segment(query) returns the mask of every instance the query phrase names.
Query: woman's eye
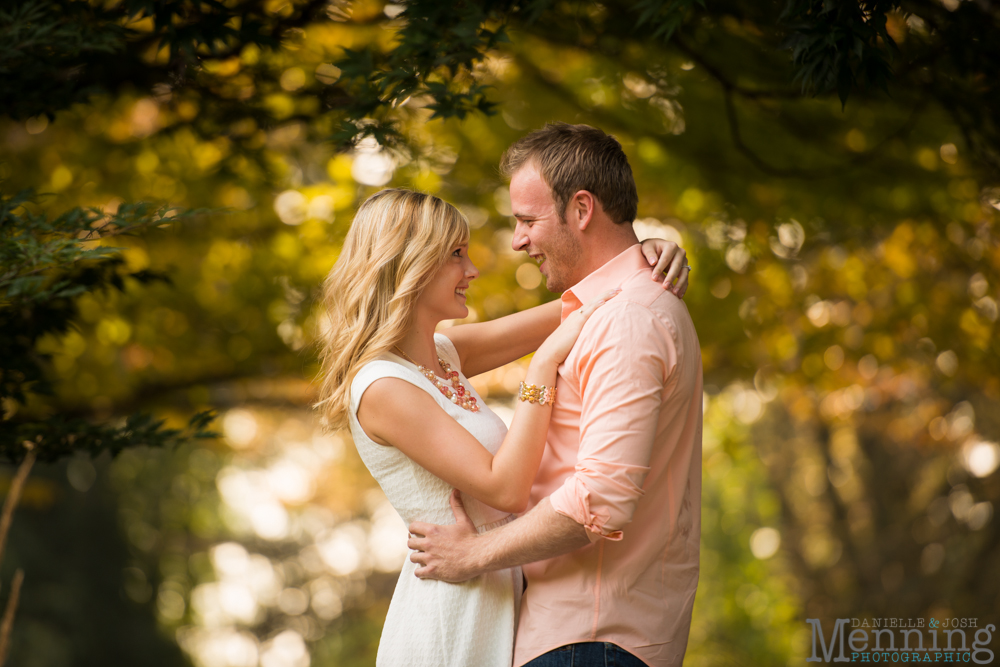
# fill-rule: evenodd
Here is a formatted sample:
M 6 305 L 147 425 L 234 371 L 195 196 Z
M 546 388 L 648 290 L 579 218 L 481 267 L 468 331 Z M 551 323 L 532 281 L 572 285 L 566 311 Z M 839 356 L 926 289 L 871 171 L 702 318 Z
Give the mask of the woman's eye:
M 453 252 L 453 256 L 460 257 L 462 256 L 462 248 L 458 248 Z

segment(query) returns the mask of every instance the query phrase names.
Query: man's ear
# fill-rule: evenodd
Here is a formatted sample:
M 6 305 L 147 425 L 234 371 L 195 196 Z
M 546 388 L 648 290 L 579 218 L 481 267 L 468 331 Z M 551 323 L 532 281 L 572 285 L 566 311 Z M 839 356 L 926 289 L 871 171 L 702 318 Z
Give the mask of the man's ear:
M 567 206 L 566 218 L 568 223 L 574 224 L 580 231 L 584 231 L 589 226 L 593 219 L 598 205 L 597 201 L 593 194 L 586 190 L 578 190 L 571 198 Z

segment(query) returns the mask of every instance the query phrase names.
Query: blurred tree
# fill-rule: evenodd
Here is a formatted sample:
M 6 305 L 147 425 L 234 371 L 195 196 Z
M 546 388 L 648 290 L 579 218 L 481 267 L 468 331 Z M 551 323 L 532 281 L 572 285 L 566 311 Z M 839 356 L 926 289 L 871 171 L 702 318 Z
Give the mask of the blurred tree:
M 114 519 L 119 502 L 118 496 L 96 478 L 105 476 L 109 461 L 106 456 L 93 463 L 83 455 L 53 464 L 37 466 L 28 482 L 10 537 L 11 549 L 3 567 L 5 595 L 9 595 L 8 581 L 12 563 L 27 571 L 13 631 L 7 664 L 37 667 L 63 665 L 99 667 L 111 664 L 125 666 L 176 667 L 188 664 L 175 641 L 159 632 L 142 592 L 150 586 L 143 573 L 132 568 L 128 544 Z
M 707 394 L 703 579 L 690 652 L 708 664 L 801 662 L 807 617 L 963 615 L 994 623 L 1000 585 L 988 564 L 998 556 L 1000 429 L 991 410 L 1000 400 L 996 146 L 996 10 L 990 3 L 948 1 L 898 4 L 812 3 L 775 3 L 427 3 L 45 4 L 45 22 L 83 11 L 92 36 L 42 49 L 38 64 L 59 63 L 48 79 L 64 101 L 0 120 L 5 198 L 29 187 L 51 195 L 10 212 L 20 218 L 129 214 L 128 200 L 231 211 L 187 220 L 144 219 L 157 228 L 138 236 L 112 235 L 79 246 L 114 250 L 122 288 L 93 289 L 65 301 L 75 325 L 37 339 L 53 395 L 7 409 L 2 427 L 59 414 L 101 423 L 152 405 L 169 415 L 249 404 L 277 410 L 309 405 L 307 345 L 323 328 L 314 293 L 334 260 L 357 202 L 387 183 L 435 192 L 463 207 L 474 229 L 470 253 L 483 272 L 469 298 L 476 317 L 491 318 L 550 299 L 535 268 L 511 251 L 506 191 L 494 168 L 505 145 L 550 120 L 592 123 L 620 137 L 640 187 L 640 230 L 683 240 L 697 271 L 687 302 L 702 335 Z M 162 627 L 172 632 L 201 623 L 190 592 L 226 575 L 209 564 L 214 547 L 237 539 L 247 553 L 271 555 L 302 591 L 303 539 L 239 533 L 212 495 L 228 481 L 222 459 L 209 466 L 182 447 L 172 452 L 131 453 L 114 469 L 131 551 L 129 577 L 150 584 Z M 314 641 L 315 660 L 371 651 L 385 593 L 378 582 L 345 599 L 344 616 L 326 627 L 340 633 Z M 235 626 L 266 644 L 285 629 L 306 631 L 300 616 L 268 609 L 259 625 Z M 225 35 L 171 52 L 172 25 Z M 350 536 L 369 524 L 364 508 L 334 513 Z M 235 465 L 256 466 L 238 439 L 217 455 Z M 327 485 L 362 496 L 359 475 Z M 505 397 L 505 370 L 487 382 L 495 398 Z M 72 236 L 46 231 L 19 250 Z M 0 65 L 21 56 L 0 39 Z M 91 58 L 99 37 L 115 49 Z M 39 289 L 58 289 L 53 267 Z M 127 275 L 171 277 L 140 285 Z
M 12 418 L 17 404 L 28 405 L 30 397 L 52 394 L 51 379 L 45 373 L 46 355 L 37 349 L 40 338 L 66 334 L 77 316 L 76 297 L 113 288 L 123 291 L 125 278 L 144 284 L 164 276 L 148 271 L 120 272 L 124 261 L 107 247 L 87 247 L 87 242 L 109 236 L 133 233 L 145 227 L 164 224 L 163 211 L 150 212 L 147 205 L 124 207 L 109 217 L 97 209 L 73 209 L 52 221 L 24 209 L 31 203 L 25 192 L 0 201 L 0 249 L 4 270 L 0 280 L 3 298 L 0 314 L 0 351 L 3 357 L 1 398 L 7 413 L 0 437 L 0 455 L 17 462 L 27 454 L 26 442 L 35 456 L 48 463 L 79 450 L 95 456 L 105 450 L 115 456 L 122 448 L 137 444 L 156 446 L 175 444 L 191 437 L 209 437 L 204 428 L 210 419 L 204 412 L 191 420 L 191 433 L 161 428 L 162 424 L 143 414 L 132 415 L 123 426 L 94 424 L 82 419 L 40 410 L 44 418 L 27 413 L 27 419 Z
M 277 46 L 281 35 L 325 9 L 325 3 L 313 2 L 299 11 L 278 16 L 263 10 L 259 3 L 246 3 L 233 9 L 218 4 L 125 2 L 106 7 L 100 3 L 29 0 L 0 9 L 0 104 L 7 116 L 17 119 L 35 116 L 45 125 L 59 111 L 97 95 L 135 86 L 169 96 L 171 88 L 212 90 L 209 73 L 200 76 L 199 57 L 204 52 L 221 59 L 246 47 Z M 27 408 L 29 396 L 52 393 L 35 347 L 44 335 L 64 335 L 78 316 L 75 298 L 111 287 L 122 289 L 125 277 L 145 283 L 159 276 L 144 270 L 121 272 L 123 262 L 112 247 L 87 247 L 104 238 L 163 224 L 165 210 L 154 211 L 147 205 L 125 206 L 109 214 L 93 208 L 72 208 L 50 221 L 44 213 L 32 213 L 33 194 L 29 189 L 2 199 L 3 258 L 0 309 L 0 347 L 4 353 L 2 399 L 5 411 L 0 453 L 16 461 L 24 455 L 24 441 L 32 441 L 44 461 L 79 450 L 95 453 L 104 448 L 116 453 L 128 445 L 175 443 L 182 434 L 138 414 L 122 426 L 94 426 L 81 419 L 37 420 L 36 415 L 47 411 L 36 405 L 15 418 L 18 404 Z M 191 420 L 192 436 L 205 437 L 206 415 L 198 415 Z M 215 107 L 221 109 L 230 96 L 215 94 Z
M 802 118 L 804 105 L 781 104 L 835 91 L 844 105 L 850 96 L 869 100 L 883 91 L 905 96 L 901 104 L 918 110 L 930 102 L 942 106 L 962 133 L 968 149 L 991 170 L 1000 170 L 1000 86 L 992 75 L 1000 64 L 1000 48 L 994 38 L 1000 26 L 1000 11 L 990 3 L 936 2 L 787 0 L 782 11 L 778 3 L 704 2 L 700 0 L 641 0 L 603 3 L 509 2 L 463 2 L 445 7 L 431 0 L 412 0 L 389 14 L 388 25 L 397 24 L 398 40 L 391 49 L 348 50 L 339 64 L 356 100 L 355 113 L 369 116 L 364 133 L 391 133 L 400 112 L 392 110 L 416 94 L 428 94 L 435 115 L 463 117 L 468 110 L 491 110 L 481 82 L 473 75 L 488 51 L 512 34 L 537 37 L 551 44 L 584 46 L 633 70 L 651 57 L 653 61 L 675 54 L 695 62 L 723 89 L 727 123 L 735 146 L 752 164 L 765 173 L 809 178 L 839 168 L 836 164 L 819 168 L 772 161 L 742 140 L 736 98 L 777 118 L 772 128 L 825 150 L 822 132 L 806 138 L 785 120 Z M 873 143 L 871 154 L 853 155 L 848 163 L 870 158 L 882 147 Z

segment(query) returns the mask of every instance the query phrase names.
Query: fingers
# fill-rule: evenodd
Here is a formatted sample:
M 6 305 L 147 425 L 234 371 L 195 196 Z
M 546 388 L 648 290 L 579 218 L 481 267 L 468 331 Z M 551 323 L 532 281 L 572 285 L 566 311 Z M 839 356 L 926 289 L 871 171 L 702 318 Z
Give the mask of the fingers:
M 434 526 L 435 525 L 422 522 L 417 522 L 415 521 L 408 525 L 408 532 L 412 535 L 423 537 L 427 535 Z
M 659 257 L 659 254 L 654 246 L 647 246 L 647 243 L 642 243 L 640 246 L 642 254 L 643 254 L 647 261 L 651 266 L 655 264 Z
M 614 288 L 603 293 L 594 299 L 577 311 L 583 315 L 586 320 L 596 309 L 621 292 L 621 288 Z
M 685 267 L 675 285 L 673 286 L 672 291 L 678 298 L 683 298 L 688 288 L 689 283 L 690 267 Z
M 684 250 L 675 244 L 671 243 L 658 257 L 653 269 L 653 276 L 661 276 L 666 268 L 671 262 L 676 260 L 678 252 L 684 255 Z
M 621 288 L 613 288 L 601 294 L 598 298 L 601 304 L 605 303 L 612 298 L 621 292 Z
M 674 255 L 662 284 L 666 287 L 674 284 L 684 270 L 686 263 L 686 253 L 681 247 L 677 251 Z
M 621 292 L 621 288 L 615 288 L 605 292 L 598 296 L 592 304 L 591 313 Z
M 643 243 L 640 247 L 642 250 L 642 254 L 646 259 L 650 266 L 655 266 L 657 262 L 660 258 L 660 254 L 657 250 L 655 244 Z
M 425 551 L 426 543 L 427 541 L 425 537 L 421 536 L 411 535 L 407 541 L 407 547 L 412 550 L 421 552 Z
M 473 523 L 465 510 L 463 501 L 461 497 L 461 493 L 458 489 L 454 489 L 451 495 L 450 500 L 451 507 L 457 524 L 473 525 Z
M 434 578 L 435 571 L 437 571 L 435 566 L 430 564 L 426 554 L 420 553 L 415 553 L 410 555 L 410 560 L 420 567 L 414 568 L 414 575 L 420 579 L 427 579 Z

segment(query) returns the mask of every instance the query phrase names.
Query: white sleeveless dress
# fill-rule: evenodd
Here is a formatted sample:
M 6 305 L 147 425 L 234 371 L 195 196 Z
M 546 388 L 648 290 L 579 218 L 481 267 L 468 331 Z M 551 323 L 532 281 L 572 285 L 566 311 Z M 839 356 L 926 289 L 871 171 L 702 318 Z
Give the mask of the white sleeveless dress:
M 510 667 L 522 584 L 520 567 L 492 572 L 460 584 L 418 579 L 413 573 L 417 565 L 406 558 L 391 601 L 377 653 L 376 667 Z M 418 465 L 395 447 L 378 445 L 365 434 L 356 417 L 362 393 L 376 380 L 385 377 L 400 378 L 430 393 L 442 408 L 494 455 L 506 436 L 506 426 L 473 389 L 481 410 L 476 414 L 452 403 L 412 364 L 390 353 L 361 367 L 351 385 L 350 427 L 360 456 L 405 523 L 419 521 L 443 525 L 455 523 L 449 500 L 453 487 Z M 463 494 L 466 511 L 481 533 L 509 522 L 514 517 Z M 452 342 L 441 334 L 434 335 L 440 357 L 449 363 L 469 390 L 472 386 L 461 372 L 458 356 Z

